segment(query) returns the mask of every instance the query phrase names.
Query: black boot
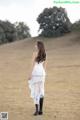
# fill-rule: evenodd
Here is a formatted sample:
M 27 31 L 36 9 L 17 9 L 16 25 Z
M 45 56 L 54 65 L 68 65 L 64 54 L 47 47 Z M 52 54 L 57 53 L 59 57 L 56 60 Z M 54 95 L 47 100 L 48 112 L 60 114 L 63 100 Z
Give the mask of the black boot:
M 39 111 L 39 115 L 42 115 L 43 113 L 43 102 L 44 98 L 42 98 L 44 97 L 40 98 L 39 104 L 40 106 Z
M 34 116 L 38 115 L 38 104 L 35 104 L 36 110 L 34 114 L 33 113 Z

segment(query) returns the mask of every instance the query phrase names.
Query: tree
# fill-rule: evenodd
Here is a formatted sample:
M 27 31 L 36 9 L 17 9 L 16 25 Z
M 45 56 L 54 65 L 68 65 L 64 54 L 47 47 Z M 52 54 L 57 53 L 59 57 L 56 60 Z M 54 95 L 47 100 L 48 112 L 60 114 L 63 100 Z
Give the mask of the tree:
M 72 31 L 79 31 L 80 33 L 80 20 L 79 20 L 75 22 L 74 22 L 71 27 Z
M 14 24 L 13 24 L 8 21 L 0 21 L 0 39 L 1 43 L 11 42 L 15 40 L 16 38 L 16 30 L 14 26 Z
M 8 42 L 12 42 L 16 40 L 16 30 L 14 24 L 10 23 L 9 21 L 5 21 L 4 23 L 3 21 L 5 36 L 6 34 L 6 40 L 7 38 Z
M 30 30 L 28 26 L 23 22 L 16 22 L 15 25 L 16 30 L 17 34 L 17 36 L 19 39 L 23 39 L 26 38 L 31 37 L 29 30 Z
M 12 42 L 16 40 L 23 39 L 29 37 L 31 37 L 29 30 L 29 27 L 28 26 L 23 23 L 25 22 L 18 22 L 20 23 L 16 22 L 16 24 L 13 24 L 7 20 L 8 21 L 4 21 L 0 20 L 0 44 L 7 43 L 8 42 Z
M 67 15 L 67 13 L 65 9 L 66 8 L 59 7 L 61 8 L 54 7 L 52 8 L 45 8 L 42 13 L 38 16 L 37 21 L 40 25 L 39 30 L 40 31 L 41 29 L 41 31 L 40 35 L 43 36 L 48 37 L 59 36 L 63 35 L 63 34 L 71 31 L 71 23 Z
M 1 20 L 0 22 L 0 43 L 1 45 L 4 41 L 5 43 L 5 38 L 6 40 L 5 35 L 5 34 L 3 29 L 1 25 Z

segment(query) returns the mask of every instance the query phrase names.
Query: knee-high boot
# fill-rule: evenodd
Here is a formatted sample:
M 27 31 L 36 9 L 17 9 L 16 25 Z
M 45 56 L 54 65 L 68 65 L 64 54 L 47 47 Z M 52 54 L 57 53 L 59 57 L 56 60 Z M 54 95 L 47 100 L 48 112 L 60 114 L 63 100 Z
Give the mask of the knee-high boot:
M 33 115 L 36 115 L 34 116 L 38 115 L 38 104 L 35 104 L 36 111 L 35 112 Z
M 42 97 L 41 99 L 40 97 L 39 106 L 39 115 L 42 115 L 43 113 L 43 103 L 44 97 Z

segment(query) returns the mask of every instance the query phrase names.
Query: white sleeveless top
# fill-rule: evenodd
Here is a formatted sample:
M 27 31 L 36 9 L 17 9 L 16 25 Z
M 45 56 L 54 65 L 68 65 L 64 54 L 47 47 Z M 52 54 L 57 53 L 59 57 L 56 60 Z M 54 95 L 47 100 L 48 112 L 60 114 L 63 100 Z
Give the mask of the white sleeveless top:
M 46 75 L 45 70 L 43 66 L 43 62 L 37 63 L 36 61 L 32 72 L 32 76 L 45 76 Z

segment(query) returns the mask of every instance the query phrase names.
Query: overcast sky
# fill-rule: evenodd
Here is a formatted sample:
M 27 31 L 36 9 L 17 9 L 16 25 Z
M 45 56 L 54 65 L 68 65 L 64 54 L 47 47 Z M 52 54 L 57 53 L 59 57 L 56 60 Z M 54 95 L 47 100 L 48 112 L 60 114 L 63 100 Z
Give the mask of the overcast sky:
M 80 19 L 80 4 L 63 4 L 65 5 L 61 4 L 63 5 L 55 4 L 54 5 L 53 0 L 0 0 L 0 19 L 3 20 L 8 20 L 13 23 L 17 21 L 23 21 L 30 27 L 30 31 L 32 35 L 32 36 L 36 36 L 38 34 L 37 30 L 38 31 L 39 26 L 37 22 L 36 21 L 37 16 L 42 12 L 44 8 L 49 7 L 57 6 L 60 7 L 60 6 L 66 8 L 68 15 L 69 19 L 70 17 L 71 22 L 73 22 L 79 19 Z

